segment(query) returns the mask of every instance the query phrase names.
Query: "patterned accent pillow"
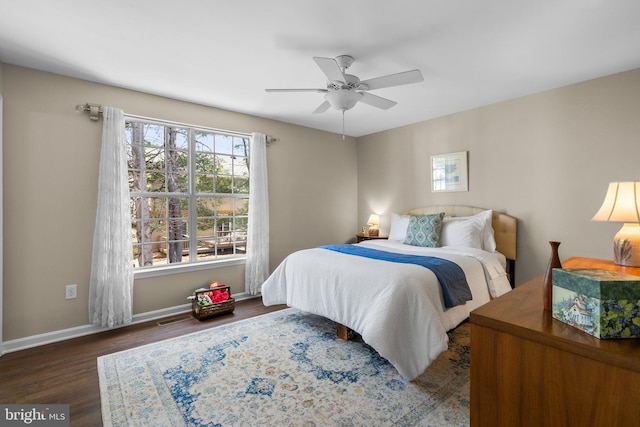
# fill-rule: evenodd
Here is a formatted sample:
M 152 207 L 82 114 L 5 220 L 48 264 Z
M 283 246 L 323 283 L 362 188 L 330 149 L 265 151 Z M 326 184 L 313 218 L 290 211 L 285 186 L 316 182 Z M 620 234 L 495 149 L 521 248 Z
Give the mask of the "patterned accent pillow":
M 440 237 L 445 213 L 442 212 L 437 214 L 421 215 L 412 215 L 410 218 L 406 236 L 403 244 L 425 247 L 440 247 Z

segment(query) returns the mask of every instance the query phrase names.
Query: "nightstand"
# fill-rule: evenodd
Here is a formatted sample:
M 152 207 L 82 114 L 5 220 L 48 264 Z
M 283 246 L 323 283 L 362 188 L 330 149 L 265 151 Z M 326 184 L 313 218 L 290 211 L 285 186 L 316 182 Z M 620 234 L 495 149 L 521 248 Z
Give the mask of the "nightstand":
M 359 243 L 365 240 L 385 239 L 389 238 L 388 237 L 388 236 L 381 235 L 377 236 L 371 236 L 367 234 L 359 233 L 356 234 L 357 243 Z

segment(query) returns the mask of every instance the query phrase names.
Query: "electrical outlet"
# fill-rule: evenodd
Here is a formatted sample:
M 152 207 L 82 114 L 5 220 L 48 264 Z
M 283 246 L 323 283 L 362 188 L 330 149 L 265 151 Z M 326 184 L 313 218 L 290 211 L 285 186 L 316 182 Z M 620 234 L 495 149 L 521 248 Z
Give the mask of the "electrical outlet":
M 77 287 L 76 283 L 71 285 L 67 285 L 65 289 L 65 298 L 68 299 L 73 299 L 77 298 Z

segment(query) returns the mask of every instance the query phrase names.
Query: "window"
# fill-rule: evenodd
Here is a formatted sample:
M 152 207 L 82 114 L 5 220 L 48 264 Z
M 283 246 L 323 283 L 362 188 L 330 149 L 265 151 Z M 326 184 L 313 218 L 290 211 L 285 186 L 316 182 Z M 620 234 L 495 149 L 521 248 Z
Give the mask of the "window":
M 249 184 L 249 136 L 180 124 L 175 124 L 128 118 L 126 122 L 126 141 L 128 152 L 128 172 L 130 191 L 131 230 L 135 268 L 145 268 L 180 263 L 192 264 L 207 261 L 245 257 L 248 216 Z

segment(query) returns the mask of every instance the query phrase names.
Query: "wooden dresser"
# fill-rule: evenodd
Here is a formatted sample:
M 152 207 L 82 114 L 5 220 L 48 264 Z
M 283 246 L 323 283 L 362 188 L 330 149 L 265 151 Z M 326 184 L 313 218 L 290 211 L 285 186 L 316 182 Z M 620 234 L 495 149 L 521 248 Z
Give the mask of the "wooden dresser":
M 599 340 L 551 317 L 542 307 L 542 277 L 539 277 L 473 311 L 469 317 L 472 325 L 471 346 L 471 426 L 607 426 L 623 426 L 640 425 L 640 339 L 612 340 Z M 640 268 L 620 267 L 609 261 L 574 257 L 563 262 L 563 268 L 600 268 L 620 271 L 640 276 Z

